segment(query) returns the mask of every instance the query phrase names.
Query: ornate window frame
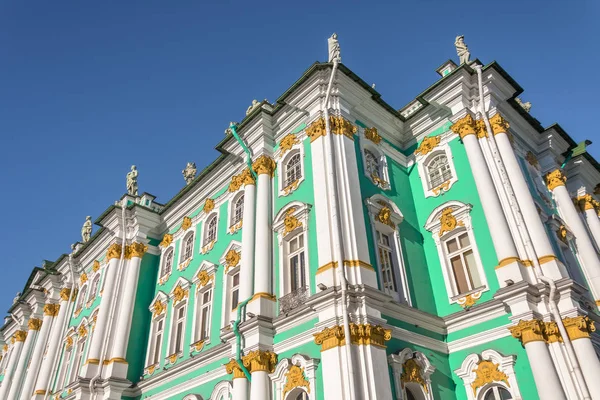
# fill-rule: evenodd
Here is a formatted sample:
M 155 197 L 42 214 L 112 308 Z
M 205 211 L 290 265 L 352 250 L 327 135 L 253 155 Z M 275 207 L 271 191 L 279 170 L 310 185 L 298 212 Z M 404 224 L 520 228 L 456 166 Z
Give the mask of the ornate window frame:
M 488 349 L 479 354 L 470 354 L 464 360 L 460 368 L 454 371 L 457 376 L 462 379 L 464 385 L 468 400 L 481 400 L 484 393 L 492 386 L 500 386 L 510 392 L 514 400 L 522 400 L 516 377 L 514 370 L 516 359 L 515 355 L 504 356 L 492 349 Z
M 187 230 L 182 236 L 180 242 L 180 250 L 178 255 L 177 270 L 181 271 L 185 270 L 192 260 L 195 253 L 194 253 L 196 241 L 196 233 L 194 228 Z M 184 259 L 184 253 L 186 249 L 186 240 L 191 236 L 192 238 L 192 247 L 189 258 Z
M 452 152 L 449 144 L 451 140 L 455 139 L 455 135 L 450 132 L 441 135 L 425 137 L 415 152 L 415 160 L 423 187 L 425 198 L 432 197 L 436 197 L 448 191 L 458 180 L 456 170 L 454 165 Z M 428 166 L 435 158 L 441 154 L 445 154 L 452 177 L 436 187 L 430 187 L 430 182 L 428 170 Z
M 225 327 L 229 325 L 231 320 L 236 318 L 235 312 L 236 308 L 232 308 L 231 300 L 233 277 L 236 273 L 240 272 L 241 254 L 242 244 L 237 241 L 231 241 L 227 247 L 219 260 L 219 264 L 224 266 L 223 273 L 222 303 L 221 322 L 221 327 Z M 238 292 L 238 302 L 244 300 L 240 298 Z
M 205 254 L 212 250 L 215 244 L 218 240 L 219 232 L 219 223 L 220 217 L 219 212 L 217 207 L 214 210 L 208 213 L 204 219 L 202 226 L 202 230 L 200 252 L 201 254 Z M 214 217 L 216 221 L 215 236 L 214 240 L 207 242 L 208 228 L 209 224 Z
M 71 358 L 71 369 L 69 372 L 67 386 L 71 384 L 77 380 L 85 359 L 87 336 L 88 338 L 88 322 L 87 318 L 83 318 L 79 325 L 78 325 L 74 334 L 74 338 L 76 337 L 75 343 L 73 345 L 73 352 Z
M 211 337 L 212 321 L 214 314 L 215 281 L 215 277 L 218 266 L 208 261 L 203 261 L 193 279 L 192 282 L 196 289 L 194 291 L 195 295 L 194 304 L 194 309 L 192 321 L 192 338 L 193 342 L 190 346 L 190 351 L 201 351 L 203 347 L 211 341 Z M 200 314 L 201 301 L 203 294 L 211 290 L 210 304 L 210 308 L 208 320 L 208 336 L 204 338 L 201 337 L 201 333 L 199 331 L 199 323 L 198 319 Z
M 243 210 L 245 206 L 244 203 L 245 190 L 242 188 L 236 192 L 231 194 L 228 204 L 228 234 L 233 234 L 242 228 L 243 224 Z M 237 202 L 242 198 L 242 218 L 238 221 L 234 220 Z
M 434 400 L 433 392 L 431 384 L 431 376 L 436 369 L 430 362 L 424 353 L 412 350 L 411 348 L 405 348 L 397 354 L 392 354 L 388 356 L 388 362 L 392 368 L 392 374 L 394 381 L 396 391 L 395 396 L 396 400 L 402 400 L 406 398 L 406 387 L 410 388 L 412 393 L 417 392 L 419 396 L 418 400 Z
M 231 381 L 223 380 L 216 384 L 214 387 L 209 400 L 229 400 L 233 394 L 233 387 Z
M 298 201 L 292 201 L 281 208 L 273 220 L 273 231 L 277 234 L 278 246 L 279 267 L 281 272 L 279 276 L 280 283 L 279 288 L 279 299 L 290 293 L 289 284 L 289 265 L 287 265 L 287 242 L 292 239 L 300 235 L 304 236 L 305 271 L 307 294 L 311 293 L 311 279 L 309 261 L 310 258 L 309 247 L 308 217 L 312 206 L 306 203 Z
M 58 379 L 54 383 L 54 392 L 62 392 L 69 383 L 71 365 L 73 364 L 74 344 L 76 337 L 76 331 L 74 327 L 71 327 L 67 333 L 64 340 L 64 344 L 61 346 L 63 350 L 58 373 Z
M 181 276 L 175 283 L 171 291 L 168 296 L 169 297 L 171 318 L 168 329 L 168 354 L 167 359 L 170 364 L 174 364 L 178 358 L 182 357 L 186 348 L 186 335 L 189 310 L 189 291 L 191 286 L 191 282 Z M 183 333 L 181 350 L 177 352 L 176 345 L 176 337 L 175 332 L 177 311 L 182 307 L 184 308 L 183 325 Z
M 306 133 L 290 133 L 282 138 L 279 143 L 279 147 L 274 157 L 277 162 L 279 167 L 276 169 L 278 186 L 278 197 L 283 197 L 288 195 L 297 189 L 301 183 L 305 180 L 306 175 L 305 164 L 305 151 L 303 141 L 306 137 Z M 300 154 L 300 161 L 301 177 L 290 185 L 284 187 L 284 183 L 286 178 L 287 168 L 287 164 L 295 154 Z
M 272 381 L 274 388 L 274 395 L 273 400 L 280 400 L 293 399 L 288 395 L 295 390 L 304 390 L 310 400 L 316 400 L 317 385 L 316 372 L 320 360 L 316 359 L 300 354 L 295 354 L 290 358 L 284 358 L 278 362 L 273 373 L 269 375 Z
M 394 254 L 393 261 L 396 274 L 396 287 L 403 290 L 386 294 L 393 296 L 396 301 L 411 305 L 411 299 L 401 243 L 400 240 L 399 226 L 403 219 L 403 215 L 394 202 L 382 195 L 376 194 L 365 200 L 368 212 L 372 235 L 375 248 L 378 244 L 377 231 L 384 233 L 392 237 Z M 383 288 L 383 278 L 381 268 L 382 264 L 378 253 L 376 250 L 376 269 L 381 286 L 380 290 L 386 292 Z
M 90 290 L 88 294 L 88 304 L 91 301 L 95 300 L 96 296 L 98 296 L 98 290 L 100 286 L 101 274 L 100 270 L 94 274 L 94 275 L 91 281 L 90 286 Z
M 386 155 L 381 144 L 381 138 L 378 134 L 376 128 L 361 128 L 358 133 L 360 150 L 363 168 L 363 174 L 376 186 L 383 190 L 391 190 L 389 167 Z M 367 150 L 377 157 L 379 164 L 379 169 L 380 177 L 378 179 L 370 175 L 367 169 L 366 156 L 365 150 Z
M 489 290 L 489 286 L 486 275 L 484 270 L 473 229 L 470 213 L 472 209 L 472 205 L 453 200 L 442 204 L 434 209 L 429 216 L 425 225 L 425 229 L 431 233 L 437 249 L 445 285 L 450 304 L 457 303 L 465 308 L 469 306 L 482 296 L 480 295 Z M 449 240 L 465 232 L 469 235 L 468 236 L 475 260 L 477 271 L 481 280 L 481 286 L 465 293 L 459 294 L 456 282 L 453 276 L 452 266 L 449 264 L 444 244 Z M 445 212 L 449 208 L 451 212 Z
M 150 329 L 150 337 L 148 341 L 145 363 L 145 368 L 144 373 L 151 375 L 160 365 L 163 358 L 162 356 L 166 331 L 166 323 L 167 305 L 169 298 L 164 292 L 159 291 L 150 305 L 149 310 L 152 313 Z M 156 357 L 154 353 L 156 341 L 158 321 L 163 321 L 161 339 L 159 345 L 159 353 Z M 152 363 L 154 359 L 156 359 L 157 363 Z
M 163 285 L 167 281 L 171 275 L 175 266 L 175 245 L 171 243 L 171 245 L 163 248 L 161 252 L 160 263 L 160 267 L 158 277 L 158 281 L 159 285 Z M 167 255 L 171 252 L 173 257 L 171 267 L 168 271 L 164 271 L 164 275 L 163 272 L 167 259 Z

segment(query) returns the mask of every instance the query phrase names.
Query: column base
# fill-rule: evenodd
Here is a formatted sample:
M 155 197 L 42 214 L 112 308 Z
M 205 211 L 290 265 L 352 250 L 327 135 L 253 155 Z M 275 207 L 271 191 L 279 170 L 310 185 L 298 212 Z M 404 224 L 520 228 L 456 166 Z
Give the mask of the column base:
M 80 376 L 84 378 L 90 379 L 94 377 L 98 372 L 100 367 L 99 362 L 99 360 L 93 359 L 88 359 L 86 363 L 83 365 Z
M 256 293 L 246 306 L 246 313 L 250 312 L 258 315 L 270 318 L 276 318 L 276 297 L 270 294 L 266 293 Z
M 501 288 L 508 286 L 511 280 L 514 283 L 522 281 L 533 283 L 532 277 L 533 271 L 528 269 L 522 261 L 515 257 L 511 257 L 499 261 L 499 264 L 495 268 L 496 275 Z
M 105 362 L 104 368 L 102 372 L 102 379 L 115 378 L 126 379 L 128 369 L 128 365 L 127 361 L 121 358 L 114 358 Z

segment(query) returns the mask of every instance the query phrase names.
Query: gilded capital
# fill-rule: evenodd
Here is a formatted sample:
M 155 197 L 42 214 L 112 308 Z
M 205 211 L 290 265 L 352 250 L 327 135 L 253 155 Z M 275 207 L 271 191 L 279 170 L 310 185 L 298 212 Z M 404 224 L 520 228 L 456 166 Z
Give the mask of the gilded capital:
M 500 115 L 502 114 L 497 113 L 489 119 L 490 124 L 494 135 L 501 133 L 508 133 L 508 129 L 510 128 L 510 124 Z
M 552 321 L 550 322 L 545 322 L 545 332 L 547 344 L 548 343 L 562 342 L 563 340 L 556 322 Z
M 270 351 L 255 350 L 250 352 L 246 355 L 242 357 L 243 365 L 248 368 L 251 373 L 257 371 L 264 371 L 268 373 L 272 373 L 275 371 L 275 367 L 277 363 L 278 357 L 274 352 Z
M 353 140 L 354 140 L 354 135 L 357 131 L 357 127 L 347 120 L 341 116 L 330 116 L 330 130 L 332 134 L 343 135 Z
M 460 119 L 453 124 L 450 128 L 453 132 L 459 135 L 461 139 L 471 134 L 476 134 L 477 127 L 475 121 L 471 115 L 467 114 L 466 116 Z
M 27 332 L 22 330 L 18 330 L 20 331 L 16 331 L 14 335 L 14 338 L 16 342 L 24 342 L 27 336 Z
M 57 316 L 60 309 L 60 304 L 55 304 L 49 303 L 44 305 L 44 315 L 53 317 Z M 67 298 L 68 300 L 68 295 Z
M 579 317 L 568 318 L 564 318 L 563 322 L 568 334 L 570 339 L 573 340 L 584 338 L 590 338 L 590 334 L 596 330 L 594 323 L 589 317 L 585 316 L 577 316 Z
M 60 296 L 62 300 L 67 301 L 68 301 L 71 294 L 71 289 L 69 288 L 63 288 L 60 292 Z
M 307 127 L 305 131 L 311 142 L 315 141 L 317 139 L 322 136 L 326 136 L 326 129 L 325 122 L 323 118 L 319 118 L 316 120 Z
M 112 243 L 107 250 L 106 256 L 106 260 L 109 261 L 112 259 L 118 259 L 121 257 L 122 247 L 121 245 L 117 243 Z
M 28 329 L 38 331 L 40 328 L 42 324 L 42 319 L 32 318 L 28 321 Z
M 581 212 L 585 212 L 587 210 L 594 210 L 595 208 L 595 201 L 590 194 L 586 194 L 586 195 L 575 198 L 574 201 L 576 205 L 579 209 Z
M 253 164 L 253 170 L 259 175 L 263 174 L 267 174 L 272 177 L 274 176 L 274 172 L 276 167 L 275 161 L 271 158 L 265 155 L 261 155 Z
M 487 127 L 486 126 L 484 121 L 482 120 L 476 120 L 475 122 L 476 130 L 476 134 L 479 139 L 488 137 Z
M 129 258 L 135 257 L 142 258 L 145 253 L 148 249 L 148 246 L 142 243 L 136 242 L 135 242 L 128 246 L 128 250 L 127 255 L 128 253 Z
M 363 324 L 350 323 L 351 343 L 355 345 L 372 345 L 377 347 L 386 348 L 385 342 L 391 340 L 391 329 L 386 329 L 379 325 Z M 344 330 L 342 326 L 336 326 L 330 328 L 326 328 L 319 333 L 313 335 L 315 343 L 321 346 L 321 353 L 335 347 L 346 345 Z
M 528 343 L 536 341 L 545 341 L 544 332 L 545 326 L 543 322 L 538 320 L 533 319 L 528 321 L 520 320 L 517 325 L 509 328 L 512 336 L 518 339 L 525 345 Z
M 561 186 L 565 186 L 565 185 L 567 179 L 566 177 L 560 169 L 553 170 L 555 171 L 549 172 L 546 176 L 546 181 L 548 189 L 548 190 L 552 191 L 557 187 Z
M 233 379 L 242 378 L 246 378 L 245 374 L 244 373 L 238 363 L 235 359 L 231 359 L 225 366 L 226 368 L 227 374 L 233 374 Z

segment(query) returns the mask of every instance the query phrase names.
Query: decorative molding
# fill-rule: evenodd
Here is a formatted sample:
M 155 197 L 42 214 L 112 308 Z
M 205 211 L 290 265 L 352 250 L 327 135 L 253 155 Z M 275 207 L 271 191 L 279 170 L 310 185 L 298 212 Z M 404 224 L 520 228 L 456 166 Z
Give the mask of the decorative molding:
M 466 296 L 458 297 L 457 302 L 462 308 L 467 309 L 471 308 L 481 297 L 482 293 L 482 291 L 475 291 L 475 292 L 467 294 Z
M 80 276 L 80 286 L 82 286 L 87 282 L 88 278 L 87 274 L 84 271 Z
M 440 225 L 439 237 L 442 237 L 444 233 L 450 232 L 454 230 L 458 226 L 464 226 L 464 221 L 457 221 L 453 213 L 453 209 L 450 207 L 446 207 L 442 212 L 439 219 Z
M 378 131 L 376 127 L 371 127 L 373 128 L 365 128 L 364 130 L 364 134 L 365 138 L 369 140 L 375 144 L 379 144 L 381 142 L 382 138 L 378 133 Z
M 28 329 L 38 331 L 41 327 L 42 323 L 42 319 L 32 318 L 28 320 Z
M 523 345 L 536 341 L 547 341 L 544 333 L 545 329 L 545 325 L 543 321 L 534 319 L 528 321 L 520 320 L 516 326 L 509 327 L 509 331 L 510 331 L 513 337 L 519 339 Z
M 270 373 L 274 373 L 278 357 L 275 353 L 271 351 L 256 350 L 250 352 L 246 355 L 242 357 L 243 364 L 250 372 L 263 371 Z
M 288 151 L 292 149 L 295 144 L 299 144 L 300 142 L 297 138 L 295 134 L 291 133 L 283 137 L 279 144 L 279 147 L 281 156 L 282 156 Z
M 252 165 L 253 170 L 255 171 L 257 175 L 266 174 L 273 178 L 274 173 L 277 166 L 276 162 L 270 157 L 265 155 L 261 155 Z
M 341 116 L 336 116 L 330 115 L 329 120 L 330 130 L 332 134 L 343 135 L 354 141 L 354 135 L 357 131 L 357 127 Z M 321 117 L 316 120 L 306 128 L 306 132 L 311 142 L 322 136 L 326 136 L 326 126 L 324 118 Z
M 148 250 L 148 246 L 142 243 L 136 242 L 135 242 L 130 245 L 126 247 L 126 254 L 125 258 L 130 259 L 134 257 L 142 258 L 147 251 Z
M 98 260 L 94 260 L 93 263 L 92 270 L 93 272 L 97 272 L 100 268 L 100 262 Z
M 183 288 L 180 282 L 174 289 L 172 295 L 173 293 L 174 304 L 176 304 L 181 301 L 185 298 L 187 298 L 189 294 L 189 290 Z
M 311 143 L 320 137 L 326 135 L 326 127 L 325 122 L 323 118 L 318 118 L 305 129 L 306 133 L 309 138 Z
M 289 207 L 286 211 L 284 219 L 284 228 L 283 235 L 284 237 L 298 228 L 300 228 L 304 225 L 293 215 L 296 211 L 296 207 Z
M 560 169 L 557 169 L 548 173 L 547 173 L 546 177 L 545 177 L 547 185 L 549 191 L 553 191 L 556 188 L 560 186 L 565 186 L 565 185 L 567 178 Z
M 383 206 L 379 211 L 376 217 L 378 221 L 384 224 L 390 226 L 394 231 L 396 227 L 391 217 L 392 213 L 391 209 L 387 205 L 383 205 Z
M 153 315 L 153 319 L 154 318 L 158 317 L 166 311 L 166 304 L 159 300 L 156 300 L 152 306 Z
M 106 254 L 106 258 L 107 262 L 111 260 L 112 259 L 121 259 L 122 247 L 121 245 L 117 243 L 112 243 L 108 248 Z
M 493 134 L 496 135 L 500 133 L 504 133 L 508 134 L 509 133 L 508 129 L 510 128 L 510 124 L 503 118 L 501 114 L 497 113 L 489 119 Z
M 181 229 L 185 231 L 191 227 L 192 225 L 192 219 L 188 216 L 184 216 L 182 223 L 180 227 Z M 204 207 L 206 210 L 206 203 Z M 208 203 L 208 200 L 207 201 Z
M 228 363 L 224 365 L 228 374 L 233 374 L 233 379 L 243 378 L 246 379 L 246 377 L 243 371 L 236 360 L 235 359 L 231 359 Z
M 305 377 L 304 372 L 304 368 L 294 365 L 292 365 L 286 374 L 285 386 L 284 384 L 282 398 L 285 398 L 286 394 L 292 390 L 298 387 L 305 388 L 307 393 L 310 393 L 310 385 L 309 381 Z
M 59 304 L 47 303 L 49 304 L 45 304 L 43 309 L 44 311 L 44 315 L 53 317 L 57 316 L 60 309 L 60 304 Z
M 421 143 L 415 151 L 416 154 L 419 154 L 423 156 L 428 154 L 432 151 L 440 144 L 441 138 L 438 134 L 437 136 L 429 136 L 425 137 Z
M 215 200 L 210 198 L 207 198 L 203 207 L 203 210 L 205 214 L 209 214 L 215 207 Z
M 27 332 L 23 330 L 18 330 L 14 333 L 13 337 L 16 342 L 24 342 L 27 336 Z
M 214 274 L 210 275 L 209 274 L 206 270 L 201 270 L 197 275 L 200 285 L 200 287 L 204 287 L 211 281 L 215 282 L 214 281 L 215 277 Z
M 230 270 L 228 269 L 234 268 L 239 265 L 241 258 L 241 253 L 232 248 L 226 253 L 225 258 L 225 262 L 224 264 L 225 268 L 224 272 L 226 273 Z
M 595 332 L 596 330 L 594 322 L 587 316 L 578 316 L 576 317 L 568 318 L 564 318 L 563 321 L 565 327 L 568 335 L 571 340 L 575 340 L 585 338 L 590 338 L 591 333 Z
M 471 384 L 474 397 L 476 394 L 478 389 L 490 383 L 499 382 L 503 382 L 510 387 L 507 375 L 499 370 L 499 365 L 488 360 L 482 360 L 477 364 L 477 368 L 473 371 L 476 375 L 475 379 Z
M 463 139 L 467 136 L 471 134 L 476 134 L 476 128 L 477 130 L 476 124 L 473 118 L 469 113 L 466 116 L 456 121 L 450 128 L 454 133 L 458 134 L 461 139 Z
M 62 288 L 60 292 L 60 296 L 63 301 L 68 301 L 71 294 L 71 289 L 69 288 Z
M 355 345 L 372 345 L 377 347 L 386 348 L 385 342 L 389 341 L 392 337 L 392 333 L 391 329 L 386 329 L 379 325 L 363 324 L 350 323 L 351 343 Z M 321 353 L 335 347 L 342 346 L 346 344 L 343 326 L 336 325 L 330 328 L 326 328 L 322 331 L 314 335 L 314 342 L 321 346 Z
M 173 241 L 173 235 L 168 233 L 164 235 L 162 240 L 159 245 L 161 247 L 166 248 L 170 246 L 170 245 Z
M 405 361 L 402 367 L 401 381 L 403 386 L 408 382 L 412 382 L 421 385 L 426 393 L 430 392 L 428 391 L 427 383 L 422 376 L 421 368 L 420 367 L 415 360 L 411 358 Z

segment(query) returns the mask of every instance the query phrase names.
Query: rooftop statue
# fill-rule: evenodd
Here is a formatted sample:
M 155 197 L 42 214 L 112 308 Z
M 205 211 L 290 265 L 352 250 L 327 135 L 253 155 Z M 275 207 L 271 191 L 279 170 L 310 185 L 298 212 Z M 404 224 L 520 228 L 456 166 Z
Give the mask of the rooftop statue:
M 131 165 L 131 171 L 127 174 L 126 179 L 126 181 L 127 191 L 129 195 L 136 196 L 138 195 L 138 184 L 137 182 L 138 172 L 135 165 Z
M 91 216 L 87 216 L 82 228 L 81 232 L 82 238 L 82 243 L 86 243 L 90 240 L 92 232 L 92 225 Z
M 192 182 L 196 175 L 197 170 L 196 166 L 194 162 L 188 162 L 185 169 L 181 171 L 186 182 L 186 184 L 190 184 Z
M 16 304 L 20 298 L 22 294 L 21 292 L 18 292 L 14 298 L 13 300 L 13 304 Z
M 339 43 L 337 39 L 337 35 L 338 34 L 334 33 L 333 34 L 328 40 L 328 53 L 329 55 L 328 62 L 333 62 L 334 60 L 338 62 L 341 62 L 341 53 Z
M 529 113 L 531 109 L 532 106 L 531 102 L 524 102 L 518 97 L 516 97 L 515 100 L 525 111 Z
M 459 57 L 461 65 L 467 63 L 469 63 L 470 53 L 467 46 L 464 42 L 464 37 L 465 36 L 461 35 L 456 37 L 455 41 L 455 45 L 457 53 Z
M 256 108 L 260 106 L 260 102 L 259 102 L 255 99 L 254 99 L 251 104 L 247 109 L 246 111 L 246 115 L 248 115 Z

